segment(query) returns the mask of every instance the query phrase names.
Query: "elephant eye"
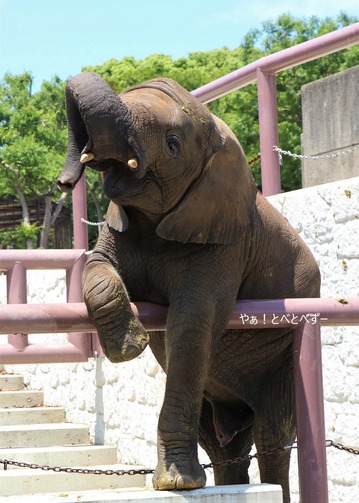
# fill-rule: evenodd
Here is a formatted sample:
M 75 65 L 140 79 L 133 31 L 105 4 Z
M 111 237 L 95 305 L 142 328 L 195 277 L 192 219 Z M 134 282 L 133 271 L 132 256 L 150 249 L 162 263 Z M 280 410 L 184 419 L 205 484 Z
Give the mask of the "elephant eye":
M 177 155 L 179 150 L 179 142 L 178 138 L 174 137 L 175 136 L 171 136 L 167 138 L 167 143 L 170 151 L 173 156 Z

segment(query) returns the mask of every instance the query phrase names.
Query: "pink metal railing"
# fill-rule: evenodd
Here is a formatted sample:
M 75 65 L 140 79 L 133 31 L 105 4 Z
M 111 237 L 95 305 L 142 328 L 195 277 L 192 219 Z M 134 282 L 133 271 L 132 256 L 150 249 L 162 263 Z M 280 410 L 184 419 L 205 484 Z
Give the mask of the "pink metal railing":
M 343 304 L 334 299 L 287 299 L 267 301 L 244 301 L 237 303 L 229 324 L 229 328 L 257 328 L 261 323 L 265 326 L 294 326 L 294 356 L 297 420 L 298 431 L 300 492 L 302 503 L 317 501 L 326 503 L 328 499 L 326 464 L 324 415 L 321 358 L 320 325 L 359 325 L 359 299 L 349 299 Z M 81 332 L 93 330 L 82 301 L 81 284 L 81 272 L 85 259 L 84 251 L 87 247 L 87 227 L 80 221 L 87 218 L 85 180 L 84 176 L 75 190 L 73 200 L 74 230 L 74 246 L 83 258 L 72 263 L 67 270 L 72 279 L 68 281 L 68 305 L 23 305 L 26 300 L 26 268 L 51 268 L 49 263 L 60 256 L 52 254 L 57 250 L 43 250 L 42 260 L 48 261 L 46 267 L 37 259 L 27 251 L 28 258 L 10 256 L 11 251 L 0 251 L 0 270 L 6 270 L 8 283 L 8 305 L 0 305 L 0 333 L 20 334 L 25 333 Z M 348 27 L 263 58 L 192 92 L 203 102 L 208 102 L 251 83 L 257 81 L 258 92 L 262 185 L 264 195 L 271 195 L 280 192 L 280 178 L 278 157 L 272 147 L 278 144 L 277 113 L 275 73 L 351 46 L 359 42 L 359 22 Z M 29 346 L 25 335 L 9 336 L 9 344 L 0 346 L 0 362 L 21 361 L 45 361 L 47 348 Z M 138 302 L 133 308 L 148 330 L 158 329 L 165 326 L 165 310 L 161 307 Z M 90 338 L 82 335 L 82 349 L 78 350 L 77 336 L 69 337 L 75 349 L 68 351 L 61 348 L 54 349 L 54 361 L 81 361 L 91 354 Z M 320 313 L 320 322 L 306 321 L 297 325 L 295 321 L 309 313 Z M 258 318 L 258 324 L 249 323 L 252 315 Z M 263 315 L 271 317 L 271 325 L 263 319 Z M 63 260 L 69 251 L 60 250 Z M 244 313 L 249 317 L 247 321 L 240 316 Z M 285 315 L 289 318 L 277 324 Z M 19 354 L 25 359 L 19 360 Z
M 75 361 L 85 361 L 93 355 L 92 350 L 93 341 L 89 333 L 69 333 L 68 342 L 60 345 L 29 344 L 27 333 L 45 333 L 41 327 L 39 331 L 33 329 L 30 321 L 33 310 L 31 304 L 24 306 L 27 302 L 27 283 L 26 278 L 28 269 L 66 269 L 67 303 L 83 302 L 81 276 L 86 260 L 85 250 L 0 250 L 0 271 L 7 272 L 7 304 L 0 305 L 1 310 L 4 311 L 0 318 L 0 333 L 9 333 L 7 345 L 1 344 L 0 349 L 0 363 L 29 363 Z M 12 319 L 23 320 L 20 329 L 15 331 L 9 322 L 8 315 Z M 57 304 L 57 314 L 64 309 L 64 305 Z M 57 322 L 56 313 L 51 320 L 56 324 Z M 64 332 L 60 323 L 58 332 Z M 18 310 L 26 317 L 21 316 Z M 1 331 L 4 326 L 5 332 Z
M 280 171 L 278 155 L 273 150 L 273 146 L 278 144 L 277 106 L 275 77 L 276 73 L 349 47 L 359 42 L 359 22 L 352 25 L 305 42 L 262 58 L 212 82 L 194 91 L 194 95 L 203 102 L 207 103 L 256 81 L 257 80 L 259 117 L 262 187 L 263 194 L 269 196 L 280 192 Z

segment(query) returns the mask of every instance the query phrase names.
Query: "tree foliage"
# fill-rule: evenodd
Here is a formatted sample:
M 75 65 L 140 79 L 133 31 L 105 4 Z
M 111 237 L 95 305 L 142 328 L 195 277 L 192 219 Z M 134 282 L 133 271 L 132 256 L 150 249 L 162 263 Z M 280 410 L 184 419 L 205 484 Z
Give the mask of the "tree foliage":
M 44 82 L 40 91 L 32 95 L 31 91 L 32 79 L 30 72 L 18 76 L 6 75 L 0 85 L 0 193 L 2 198 L 13 197 L 26 199 L 42 196 L 58 201 L 61 194 L 54 189 L 54 181 L 62 168 L 66 152 L 66 119 L 64 97 L 64 84 L 57 77 L 50 82 Z M 119 93 L 128 87 L 156 77 L 171 77 L 190 91 L 231 72 L 260 58 L 354 23 L 358 20 L 343 13 L 335 18 L 322 19 L 315 17 L 297 19 L 288 14 L 281 15 L 277 20 L 264 23 L 261 29 L 250 30 L 237 49 L 222 48 L 209 52 L 195 52 L 174 61 L 170 56 L 161 54 L 152 55 L 142 60 L 126 57 L 120 60 L 112 59 L 99 66 L 83 68 L 98 73 Z M 277 88 L 280 146 L 295 153 L 300 154 L 300 138 L 302 126 L 301 111 L 301 87 L 307 83 L 341 71 L 359 63 L 359 46 L 350 48 L 279 73 L 277 77 Z M 208 105 L 211 111 L 228 123 L 242 144 L 249 161 L 259 153 L 258 107 L 256 84 L 251 84 Z M 89 220 L 97 221 L 106 210 L 107 202 L 101 191 L 98 174 L 88 171 L 89 191 Z M 301 172 L 300 161 L 286 157 L 281 170 L 282 190 L 293 190 L 301 187 Z M 260 166 L 258 162 L 252 167 L 256 182 L 260 188 Z M 26 218 L 19 234 L 24 243 L 26 232 Z M 90 228 L 91 240 L 96 240 L 96 232 Z M 38 230 L 28 228 L 28 235 L 33 236 Z
M 32 95 L 32 78 L 30 72 L 18 76 L 6 75 L 0 86 L 0 192 L 2 199 L 18 199 L 22 206 L 23 221 L 16 235 L 15 245 L 22 247 L 33 247 L 34 243 L 41 228 L 31 223 L 29 216 L 29 202 L 35 198 L 44 198 L 59 199 L 59 195 L 55 191 L 54 181 L 63 163 L 63 157 L 66 150 L 66 118 L 64 102 L 64 85 L 57 77 L 51 82 L 45 82 L 42 86 L 41 91 Z M 14 239 L 13 234 L 2 233 L 1 245 L 8 244 L 6 238 Z

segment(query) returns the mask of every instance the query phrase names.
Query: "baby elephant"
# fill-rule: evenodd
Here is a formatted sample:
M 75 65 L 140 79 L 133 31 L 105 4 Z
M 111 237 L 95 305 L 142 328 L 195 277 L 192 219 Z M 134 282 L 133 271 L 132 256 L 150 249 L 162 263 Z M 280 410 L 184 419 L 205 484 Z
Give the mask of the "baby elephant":
M 158 424 L 158 461 L 153 480 L 154 488 L 161 490 L 200 488 L 205 485 L 206 477 L 197 455 L 197 441 L 205 449 L 213 463 L 249 454 L 253 440 L 259 452 L 294 441 L 296 434 L 292 366 L 292 334 L 289 328 L 226 330 L 227 322 L 236 299 L 258 299 L 315 297 L 319 295 L 320 277 L 315 260 L 304 243 L 288 223 L 257 190 L 240 144 L 228 126 L 173 80 L 165 78 L 155 79 L 128 89 L 118 96 L 100 77 L 92 73 L 83 73 L 70 80 L 66 89 L 69 138 L 67 160 L 57 183 L 63 192 L 73 190 L 86 166 L 102 172 L 104 192 L 110 200 L 105 226 L 84 271 L 84 295 L 90 318 L 96 326 L 104 352 L 112 362 L 122 362 L 138 356 L 148 344 L 167 375 L 165 397 Z M 261 482 L 282 484 L 285 502 L 290 500 L 288 474 L 290 452 L 286 451 L 259 458 Z M 154 332 L 149 336 L 130 308 L 130 301 L 147 301 L 168 306 L 167 332 Z M 216 484 L 248 483 L 248 461 L 214 468 Z

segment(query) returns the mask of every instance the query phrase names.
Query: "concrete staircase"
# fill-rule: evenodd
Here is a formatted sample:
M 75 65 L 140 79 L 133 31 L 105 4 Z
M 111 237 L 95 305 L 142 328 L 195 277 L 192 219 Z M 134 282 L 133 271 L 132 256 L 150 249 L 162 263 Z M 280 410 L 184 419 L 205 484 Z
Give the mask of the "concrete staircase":
M 4 471 L 5 460 L 39 466 L 99 469 L 104 470 L 121 470 L 138 469 L 139 467 L 117 465 L 117 451 L 112 447 L 90 445 L 87 426 L 65 423 L 65 411 L 60 407 L 47 407 L 43 405 L 43 394 L 39 391 L 24 390 L 22 376 L 3 374 L 0 367 L 0 502 L 9 503 L 132 503 L 219 503 L 282 503 L 282 492 L 280 486 L 265 484 L 206 487 L 202 489 L 190 491 L 156 491 L 145 487 L 145 475 L 95 475 L 48 471 L 36 468 L 8 466 Z
M 0 373 L 0 500 L 6 497 L 26 495 L 27 496 L 45 493 L 67 493 L 73 491 L 90 491 L 129 488 L 145 488 L 145 475 L 95 475 L 48 471 L 26 467 L 16 467 L 8 464 L 6 471 L 4 460 L 50 467 L 70 467 L 109 470 L 116 470 L 137 468 L 117 464 L 117 452 L 115 447 L 90 445 L 88 426 L 65 423 L 65 410 L 60 407 L 47 407 L 43 405 L 43 392 L 24 389 L 23 376 Z

